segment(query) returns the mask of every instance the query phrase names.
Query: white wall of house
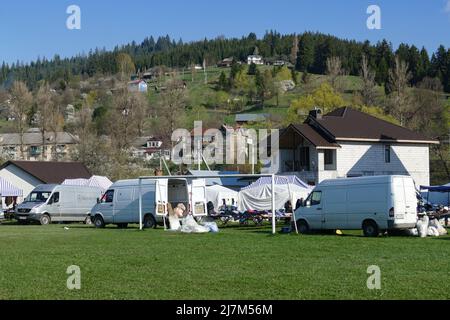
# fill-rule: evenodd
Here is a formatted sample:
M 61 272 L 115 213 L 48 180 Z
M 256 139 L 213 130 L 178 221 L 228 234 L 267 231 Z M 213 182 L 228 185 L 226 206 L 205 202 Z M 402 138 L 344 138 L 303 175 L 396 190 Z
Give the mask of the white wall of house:
M 23 190 L 23 196 L 25 197 L 37 186 L 42 184 L 42 182 L 27 173 L 21 169 L 14 165 L 10 165 L 0 170 L 0 177 L 4 179 L 19 189 Z M 23 199 L 19 199 L 20 203 Z
M 391 148 L 391 163 L 385 163 L 385 148 L 386 144 L 380 143 L 339 142 L 341 148 L 337 150 L 337 177 L 345 177 L 349 175 L 393 175 L 398 174 L 402 175 L 407 174 L 411 175 L 414 179 L 417 185 L 429 185 L 430 181 L 430 169 L 429 146 L 421 144 L 390 144 Z
M 314 181 L 319 183 L 327 179 L 345 178 L 349 176 L 372 175 L 408 175 L 412 176 L 418 186 L 430 184 L 430 167 L 429 146 L 422 144 L 387 144 L 391 146 L 391 159 L 390 163 L 385 163 L 385 148 L 386 144 L 380 143 L 348 142 L 340 142 L 341 148 L 334 151 L 334 165 L 325 166 L 325 150 L 319 149 L 318 151 L 314 146 L 310 146 L 311 171 L 293 172 L 287 172 L 284 162 L 293 160 L 293 150 L 279 150 L 280 170 L 274 172 L 267 167 L 263 172 L 266 173 L 289 174 L 295 174 L 301 179 L 306 182 Z M 299 161 L 299 148 L 296 151 L 296 161 Z

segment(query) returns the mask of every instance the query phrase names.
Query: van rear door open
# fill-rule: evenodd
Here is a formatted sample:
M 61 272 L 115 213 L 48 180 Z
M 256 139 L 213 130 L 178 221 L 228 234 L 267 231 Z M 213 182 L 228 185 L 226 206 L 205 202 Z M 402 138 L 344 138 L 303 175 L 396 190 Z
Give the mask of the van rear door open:
M 155 200 L 156 211 L 156 215 L 163 216 L 167 214 L 168 192 L 168 179 L 162 179 L 156 181 Z
M 414 181 L 409 177 L 394 177 L 392 185 L 394 197 L 394 201 L 395 219 L 397 223 L 415 223 L 417 218 L 417 200 L 416 198 Z
M 207 215 L 206 204 L 207 200 L 206 199 L 206 183 L 204 179 L 197 179 L 192 181 L 191 186 L 191 204 L 192 212 L 194 216 L 205 216 Z

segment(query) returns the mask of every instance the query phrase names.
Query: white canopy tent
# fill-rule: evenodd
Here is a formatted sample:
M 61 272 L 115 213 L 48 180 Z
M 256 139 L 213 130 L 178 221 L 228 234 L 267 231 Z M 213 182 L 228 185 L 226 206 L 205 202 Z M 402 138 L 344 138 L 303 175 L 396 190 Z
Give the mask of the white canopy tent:
M 20 189 L 16 187 L 3 178 L 0 178 L 0 190 L 1 204 L 2 208 L 0 209 L 6 209 L 11 208 L 12 203 L 17 203 L 17 199 L 7 203 L 7 197 L 10 198 L 10 197 L 15 198 L 22 198 L 23 196 L 23 190 Z
M 109 187 L 113 184 L 107 177 L 99 176 L 94 176 L 89 179 L 69 179 L 65 180 L 62 184 L 64 185 L 79 186 L 83 186 L 96 187 L 100 188 L 103 192 L 106 192 Z
M 0 193 L 1 197 L 22 197 L 23 195 L 23 191 L 10 183 L 6 180 L 2 178 L 0 178 Z
M 238 209 L 241 211 L 250 210 L 256 210 L 261 211 L 268 210 L 272 210 L 272 186 L 271 179 L 263 177 L 249 186 L 242 189 L 239 193 Z M 306 199 L 311 192 L 313 188 L 305 183 L 295 176 L 275 176 L 275 207 L 277 210 L 283 208 L 287 201 L 291 201 L 292 206 L 294 207 L 298 199 Z
M 223 205 L 223 200 L 228 205 L 237 204 L 238 202 L 238 197 L 239 193 L 233 190 L 220 185 L 214 185 L 206 188 L 206 193 L 207 201 L 213 203 L 216 210 L 221 206 Z

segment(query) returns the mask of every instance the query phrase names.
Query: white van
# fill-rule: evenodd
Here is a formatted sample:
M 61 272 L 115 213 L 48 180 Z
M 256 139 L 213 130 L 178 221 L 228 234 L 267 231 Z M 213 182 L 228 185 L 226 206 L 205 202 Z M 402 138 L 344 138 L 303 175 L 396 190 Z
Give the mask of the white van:
M 327 180 L 318 185 L 302 205 L 295 213 L 295 219 L 300 233 L 307 233 L 311 230 L 353 230 L 362 229 L 366 237 L 378 236 L 380 231 L 396 229 L 404 229 L 415 228 L 417 221 L 417 206 L 416 189 L 413 179 L 408 176 L 372 176 L 367 177 Z
M 102 193 L 102 189 L 95 187 L 60 185 L 51 184 L 49 185 L 41 185 L 35 188 L 25 199 L 23 203 L 17 206 L 15 213 L 15 219 L 22 224 L 34 221 L 40 222 L 43 225 L 47 225 L 53 222 L 83 222 L 87 224 L 91 223 L 89 216 L 90 210 Z
M 174 208 L 181 203 L 196 216 L 206 215 L 206 189 L 204 179 L 192 180 L 190 185 L 186 179 L 163 179 L 159 180 L 142 180 L 142 198 L 143 224 L 145 228 L 156 228 L 157 224 L 162 224 L 164 217 L 168 212 L 168 202 Z M 114 183 L 108 190 L 100 201 L 91 209 L 90 216 L 94 224 L 98 228 L 102 228 L 109 224 L 114 224 L 121 228 L 125 228 L 130 224 L 139 224 L 139 179 L 133 180 L 125 180 Z

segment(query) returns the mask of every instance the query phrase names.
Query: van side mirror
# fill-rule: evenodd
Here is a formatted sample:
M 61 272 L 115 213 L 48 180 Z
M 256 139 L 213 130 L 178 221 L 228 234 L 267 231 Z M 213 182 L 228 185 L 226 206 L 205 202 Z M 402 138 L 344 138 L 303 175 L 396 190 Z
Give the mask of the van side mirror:
M 52 205 L 54 203 L 52 198 L 51 197 L 48 201 L 48 205 Z

